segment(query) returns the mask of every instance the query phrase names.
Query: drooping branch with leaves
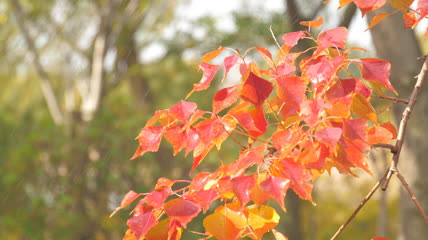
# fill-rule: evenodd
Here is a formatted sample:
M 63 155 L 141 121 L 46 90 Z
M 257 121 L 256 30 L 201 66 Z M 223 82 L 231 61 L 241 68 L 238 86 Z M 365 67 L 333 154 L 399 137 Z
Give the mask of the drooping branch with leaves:
M 169 109 L 157 110 L 138 135 L 139 146 L 132 159 L 142 157 L 146 152 L 157 152 L 163 138 L 172 145 L 175 155 L 182 151 L 193 155 L 192 180 L 173 180 L 160 178 L 152 192 L 146 193 L 129 192 L 113 214 L 136 200 L 140 199 L 127 223 L 129 228 L 124 239 L 145 239 L 149 240 L 180 239 L 184 230 L 200 235 L 204 240 L 212 237 L 221 240 L 244 238 L 260 239 L 270 230 L 278 240 L 286 237 L 274 229 L 279 222 L 279 215 L 270 204 L 274 201 L 285 211 L 284 199 L 288 189 L 292 189 L 301 199 L 310 201 L 314 181 L 324 172 L 330 172 L 334 168 L 343 174 L 356 175 L 353 168 L 360 168 L 371 174 L 366 160 L 370 148 L 379 147 L 390 149 L 394 154 L 391 167 L 360 205 L 351 217 L 331 239 L 336 238 L 381 184 L 386 184 L 392 173 L 397 173 L 405 186 L 404 177 L 399 174 L 397 166 L 407 122 L 426 75 L 426 64 L 420 74 L 414 93 L 408 101 L 389 96 L 397 93 L 389 81 L 390 65 L 387 61 L 373 58 L 355 59 L 349 57 L 351 51 L 362 51 L 362 48 L 346 48 L 347 30 L 343 27 L 323 31 L 316 37 L 311 34 L 310 29 L 318 26 L 323 22 L 319 20 L 303 22 L 308 30 L 287 33 L 281 36 L 282 45 L 278 44 L 277 54 L 272 54 L 268 49 L 261 47 L 250 48 L 242 54 L 237 50 L 221 47 L 204 55 L 199 68 L 202 72 L 202 78 L 188 95 L 211 88 L 212 82 L 223 67 L 223 80 L 229 78 L 230 69 L 238 70 L 240 78 L 233 85 L 218 90 L 213 98 L 211 109 L 205 110 L 199 109 L 196 102 L 182 101 Z M 399 128 L 398 134 L 392 123 L 381 121 L 379 115 L 382 111 L 375 109 L 370 102 L 373 96 L 408 104 Z M 237 159 L 225 162 L 220 161 L 220 166 L 213 172 L 198 172 L 198 167 L 210 152 L 221 147 L 228 140 L 242 148 Z M 412 24 L 416 24 L 428 15 L 428 1 L 419 1 L 419 9 L 412 10 L 406 5 L 391 1 L 396 8 L 408 10 L 419 15 Z M 382 6 L 386 1 L 355 1 L 356 6 L 365 14 Z M 204 216 L 203 224 L 205 231 L 198 233 L 186 227 L 197 215 L 204 214 L 209 210 L 213 213 Z M 300 52 L 295 50 L 303 38 L 313 41 L 313 47 Z M 253 53 L 260 55 L 264 61 L 260 63 L 253 62 L 251 57 Z M 371 28 L 387 15 L 383 15 L 372 21 Z M 222 58 L 221 64 L 213 64 L 214 59 Z M 309 57 L 298 60 L 301 55 L 309 53 Z M 353 1 L 340 1 L 342 6 Z M 389 143 L 396 138 L 396 144 Z

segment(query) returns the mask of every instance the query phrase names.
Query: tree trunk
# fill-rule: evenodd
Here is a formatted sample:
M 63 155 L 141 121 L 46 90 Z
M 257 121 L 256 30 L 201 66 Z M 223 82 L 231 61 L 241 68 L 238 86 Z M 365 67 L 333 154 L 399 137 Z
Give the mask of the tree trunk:
M 407 98 L 409 97 L 415 83 L 414 77 L 419 73 L 422 64 L 421 60 L 415 59 L 422 55 L 419 43 L 413 30 L 409 29 L 404 29 L 404 23 L 400 12 L 385 19 L 371 30 L 373 40 L 378 56 L 391 62 L 391 82 L 400 94 L 400 98 Z M 428 141 L 424 133 L 426 124 L 425 119 L 428 119 L 428 92 L 425 86 L 421 95 L 410 119 L 405 146 L 399 166 L 399 170 L 406 179 L 414 193 L 416 197 L 420 202 L 425 211 L 428 211 L 428 180 L 425 175 L 428 170 L 428 161 L 426 161 L 426 157 L 428 146 Z M 428 234 L 428 226 L 424 223 L 423 219 L 403 187 L 401 187 L 400 196 L 400 217 L 399 240 L 427 239 Z M 395 116 L 398 121 L 401 117 L 402 111 L 405 106 L 396 106 Z M 389 6 L 382 8 L 382 12 L 391 12 L 394 10 Z M 376 15 L 369 13 L 369 21 Z

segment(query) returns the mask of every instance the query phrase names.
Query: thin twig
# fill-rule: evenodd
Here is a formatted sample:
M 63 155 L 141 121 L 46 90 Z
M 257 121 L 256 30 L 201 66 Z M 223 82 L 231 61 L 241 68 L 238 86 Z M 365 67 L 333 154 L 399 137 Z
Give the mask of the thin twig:
M 390 167 L 387 177 L 384 183 L 383 182 L 382 190 L 386 190 L 387 187 L 393 172 L 396 171 L 404 141 L 404 138 L 408 121 L 417 101 L 417 98 L 422 90 L 426 77 L 428 70 L 428 58 L 426 55 L 424 58 L 424 63 L 422 67 L 420 72 L 417 77 L 417 81 L 415 85 L 412 93 L 409 99 L 408 105 L 403 112 L 401 122 L 400 120 L 399 130 L 397 136 L 397 141 L 395 146 L 397 151 L 394 153 L 393 160 Z
M 368 201 L 377 190 L 382 182 L 383 181 L 384 181 L 389 171 L 386 171 L 382 178 L 380 179 L 366 196 L 360 203 L 359 205 L 354 211 L 351 215 L 346 221 L 345 223 L 340 226 L 340 227 L 330 240 L 335 240 L 343 231 L 346 227 L 355 217 L 362 208 Z
M 400 171 L 396 171 L 397 176 L 400 180 L 404 187 L 408 193 L 412 200 L 415 204 L 420 213 L 423 217 L 425 222 L 428 224 L 428 217 L 424 211 L 422 207 L 411 190 L 408 184 L 404 178 L 399 172 Z
M 375 148 L 385 148 L 390 149 L 392 153 L 395 153 L 396 151 L 396 146 L 389 144 L 380 143 L 377 143 L 370 145 Z
M 409 100 L 405 99 L 401 99 L 392 97 L 377 95 L 373 95 L 372 97 L 377 98 L 389 100 L 391 100 L 395 102 L 399 102 L 407 104 L 409 103 Z
M 286 55 L 281 47 L 281 46 L 278 42 L 272 29 L 272 25 L 270 25 L 269 29 L 273 39 L 274 39 L 274 40 L 276 44 L 279 48 L 282 54 L 285 55 Z

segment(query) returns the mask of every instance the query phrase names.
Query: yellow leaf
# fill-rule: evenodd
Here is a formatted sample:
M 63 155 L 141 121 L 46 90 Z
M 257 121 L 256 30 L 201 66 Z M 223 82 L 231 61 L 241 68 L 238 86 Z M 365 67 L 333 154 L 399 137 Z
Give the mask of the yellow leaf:
M 364 31 L 366 31 L 370 29 L 376 25 L 380 22 L 385 18 L 393 14 L 394 13 L 381 13 L 377 15 L 371 20 L 369 27 Z
M 251 228 L 253 233 L 257 236 L 248 235 L 254 239 L 261 239 L 264 234 L 275 227 L 279 222 L 280 217 L 274 209 L 270 207 L 265 205 L 257 207 L 256 205 L 252 205 L 247 207 L 246 208 L 248 212 L 248 223 Z
M 246 219 L 244 215 L 240 213 L 228 208 L 226 204 L 226 208 L 222 206 L 216 209 L 214 213 L 206 217 L 203 221 L 203 225 L 206 231 L 207 232 L 215 237 L 219 240 L 231 240 L 238 239 L 243 231 L 247 225 Z
M 414 1 L 415 0 L 389 0 L 389 1 L 392 6 L 393 7 L 397 9 L 399 9 L 405 11 L 407 10 Z

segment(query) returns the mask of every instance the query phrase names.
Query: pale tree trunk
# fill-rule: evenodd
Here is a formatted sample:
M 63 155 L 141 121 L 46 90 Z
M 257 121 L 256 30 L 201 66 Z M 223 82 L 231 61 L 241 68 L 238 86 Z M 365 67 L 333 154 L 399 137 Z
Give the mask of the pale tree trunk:
M 399 98 L 408 98 L 415 82 L 414 78 L 418 73 L 422 64 L 421 60 L 416 59 L 422 55 L 419 43 L 414 32 L 410 29 L 404 29 L 403 19 L 400 12 L 385 19 L 371 30 L 372 35 L 377 54 L 379 58 L 385 59 L 391 62 L 391 81 L 400 94 Z M 428 171 L 428 162 L 426 158 L 428 146 L 428 140 L 426 134 L 426 126 L 428 115 L 428 91 L 425 87 L 419 99 L 409 123 L 409 130 L 407 131 L 406 146 L 399 164 L 399 170 L 406 179 L 414 193 L 416 197 L 420 202 L 425 211 L 428 211 L 428 178 L 425 176 Z M 428 227 L 408 195 L 401 186 L 400 196 L 399 213 L 400 217 L 399 240 L 427 239 L 428 233 Z M 396 106 L 395 113 L 397 119 L 401 118 L 403 106 Z M 391 12 L 394 10 L 389 6 L 380 9 L 384 12 Z M 370 14 L 369 20 L 375 15 Z

